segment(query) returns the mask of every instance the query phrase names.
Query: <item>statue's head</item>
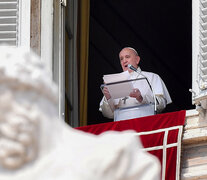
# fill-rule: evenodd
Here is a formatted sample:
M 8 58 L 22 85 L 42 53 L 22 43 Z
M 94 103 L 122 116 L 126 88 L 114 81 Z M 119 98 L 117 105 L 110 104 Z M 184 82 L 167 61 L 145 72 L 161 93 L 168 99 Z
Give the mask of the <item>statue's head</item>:
M 0 169 L 18 169 L 31 162 L 46 152 L 52 145 L 51 140 L 56 132 L 51 133 L 50 130 L 58 129 L 58 113 L 58 109 L 57 88 L 50 77 L 50 74 L 46 67 L 40 58 L 33 53 L 21 48 L 1 47 L 0 50 L 0 121 Z M 51 134 L 50 138 L 47 134 Z M 57 128 L 54 128 L 55 125 Z

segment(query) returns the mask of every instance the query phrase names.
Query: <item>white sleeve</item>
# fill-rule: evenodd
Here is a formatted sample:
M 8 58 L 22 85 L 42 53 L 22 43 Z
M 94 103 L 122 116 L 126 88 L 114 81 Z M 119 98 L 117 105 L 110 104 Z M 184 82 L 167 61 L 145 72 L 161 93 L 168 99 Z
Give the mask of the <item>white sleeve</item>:
M 114 106 L 113 99 L 109 99 L 108 102 L 105 97 L 105 95 L 102 99 L 102 101 L 100 103 L 99 111 L 101 111 L 104 117 L 106 117 L 112 119 L 114 118 L 114 111 L 115 107 Z
M 165 108 L 167 103 L 167 100 L 162 96 L 164 95 L 154 95 L 156 96 L 156 100 L 158 101 L 156 108 L 157 106 L 157 111 L 158 113 L 162 112 Z

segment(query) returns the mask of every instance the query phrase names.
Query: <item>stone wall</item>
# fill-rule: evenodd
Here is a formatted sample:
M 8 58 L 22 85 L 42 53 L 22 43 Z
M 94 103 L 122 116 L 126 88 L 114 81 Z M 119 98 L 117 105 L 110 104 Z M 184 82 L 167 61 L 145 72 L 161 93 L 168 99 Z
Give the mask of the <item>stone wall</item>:
M 181 179 L 184 180 L 204 179 L 206 180 L 207 178 L 207 118 L 206 114 L 200 115 L 199 114 L 196 110 L 188 110 L 186 113 L 186 118 L 182 142 L 181 169 Z

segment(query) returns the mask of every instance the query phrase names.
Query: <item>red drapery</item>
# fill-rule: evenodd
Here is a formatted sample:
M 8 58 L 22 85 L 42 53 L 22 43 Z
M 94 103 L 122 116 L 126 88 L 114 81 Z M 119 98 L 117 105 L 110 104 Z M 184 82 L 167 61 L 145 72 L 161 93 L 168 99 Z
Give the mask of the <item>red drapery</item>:
M 144 148 L 156 147 L 158 149 L 150 149 L 149 152 L 154 155 L 158 157 L 162 165 L 162 175 L 165 179 L 170 180 L 175 180 L 179 173 L 176 171 L 179 171 L 179 163 L 178 159 L 180 159 L 179 155 L 181 142 L 180 130 L 184 124 L 185 120 L 185 116 L 186 110 L 161 114 L 145 117 L 129 120 L 114 122 L 92 125 L 76 128 L 76 129 L 91 133 L 98 135 L 106 131 L 112 130 L 116 131 L 133 130 L 137 132 L 140 136 Z M 142 134 L 150 131 L 154 132 L 151 134 Z M 165 165 L 163 170 L 163 164 Z M 164 155 L 166 157 L 163 159 Z M 164 170 L 164 175 L 163 173 Z

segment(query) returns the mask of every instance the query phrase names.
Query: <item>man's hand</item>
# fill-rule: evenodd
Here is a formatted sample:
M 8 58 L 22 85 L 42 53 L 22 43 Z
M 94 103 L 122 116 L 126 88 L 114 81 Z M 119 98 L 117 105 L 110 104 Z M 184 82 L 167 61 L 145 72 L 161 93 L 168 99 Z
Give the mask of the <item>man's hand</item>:
M 107 87 L 104 87 L 102 93 L 103 91 L 103 93 L 107 100 L 108 100 L 112 97 L 111 96 L 109 92 Z
M 140 91 L 138 91 L 140 90 L 136 88 L 134 89 L 133 90 L 130 94 L 130 97 L 136 98 L 138 100 L 136 101 L 142 102 L 143 100 L 143 98 Z

